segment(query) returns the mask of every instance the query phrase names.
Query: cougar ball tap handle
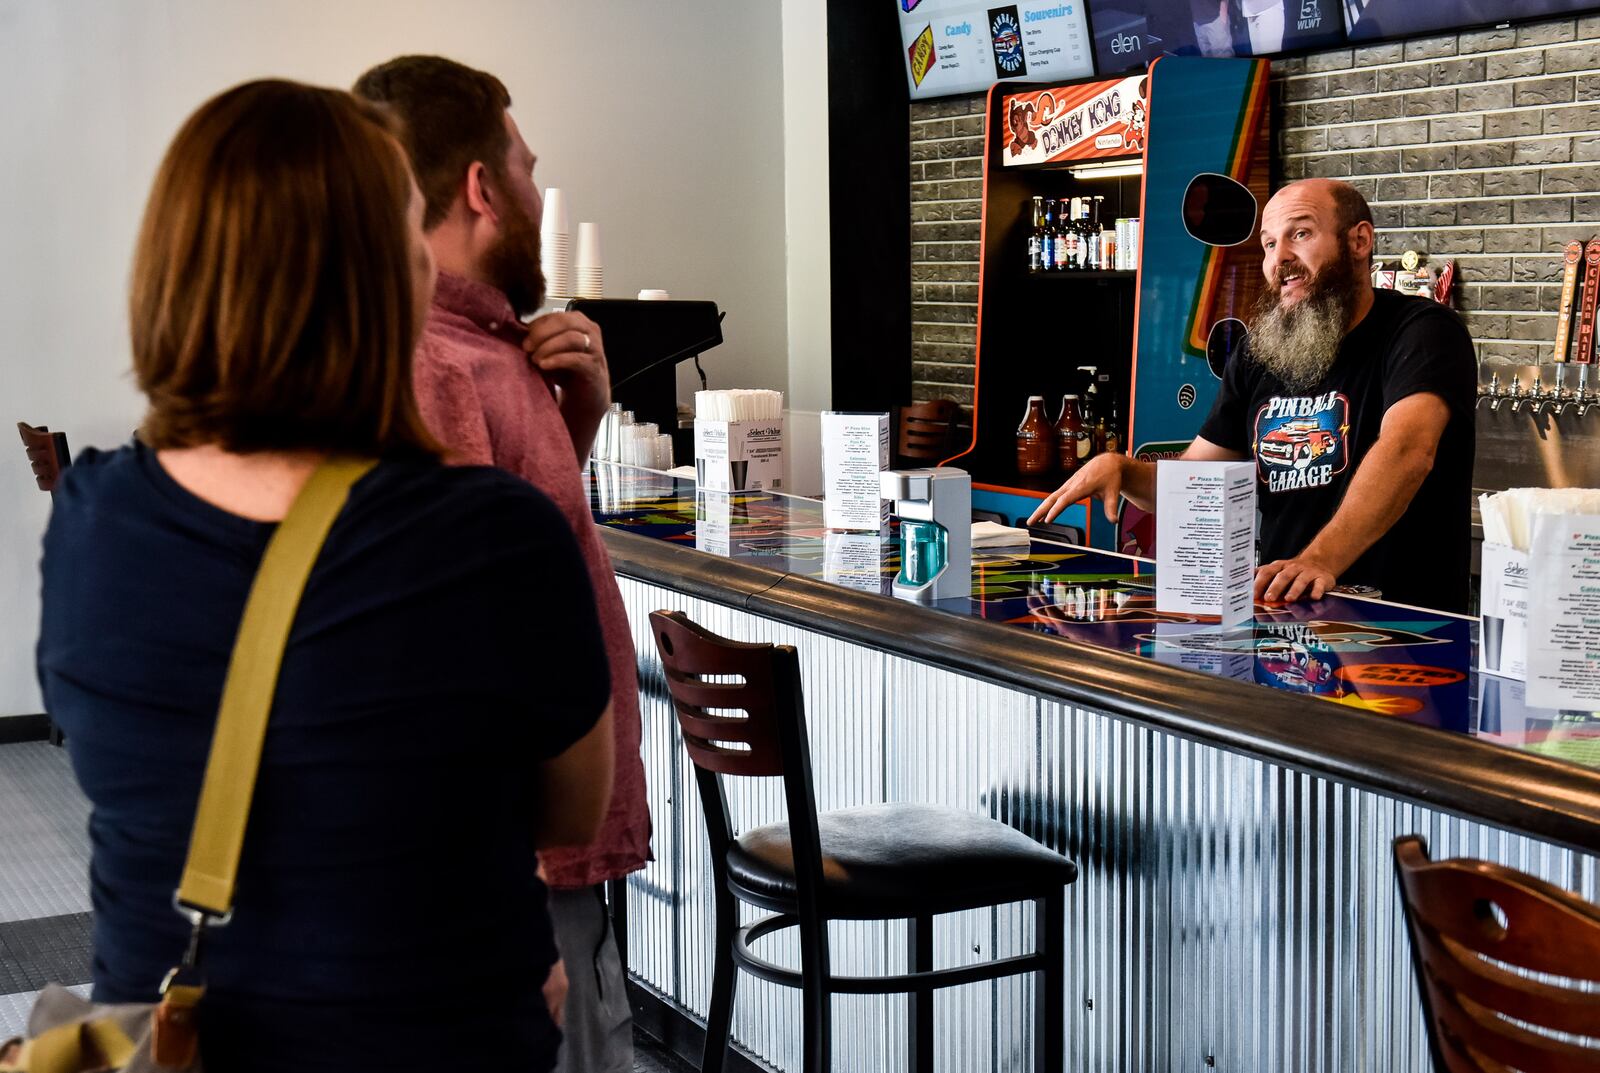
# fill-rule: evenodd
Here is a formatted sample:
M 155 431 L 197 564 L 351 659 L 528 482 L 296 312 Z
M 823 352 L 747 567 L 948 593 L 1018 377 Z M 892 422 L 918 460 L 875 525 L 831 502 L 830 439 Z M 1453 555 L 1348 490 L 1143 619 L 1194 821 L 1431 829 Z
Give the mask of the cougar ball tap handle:
M 1585 261 L 1584 286 L 1578 332 L 1576 360 L 1585 364 L 1592 363 L 1595 338 L 1595 318 L 1597 301 L 1600 297 L 1600 239 L 1591 239 L 1586 245 L 1584 257 Z

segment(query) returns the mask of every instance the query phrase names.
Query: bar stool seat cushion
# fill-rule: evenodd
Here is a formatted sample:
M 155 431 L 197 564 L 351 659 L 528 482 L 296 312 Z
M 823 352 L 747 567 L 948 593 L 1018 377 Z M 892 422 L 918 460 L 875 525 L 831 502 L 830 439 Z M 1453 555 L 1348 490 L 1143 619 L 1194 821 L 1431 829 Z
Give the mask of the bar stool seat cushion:
M 960 809 L 918 804 L 880 804 L 818 813 L 826 903 L 822 908 L 827 916 L 864 919 L 894 919 L 922 913 L 938 913 L 1023 899 L 1040 890 L 1072 883 L 1078 873 L 1075 864 L 1000 822 Z M 738 837 L 726 856 L 730 883 L 780 909 L 798 898 L 788 823 L 758 827 Z

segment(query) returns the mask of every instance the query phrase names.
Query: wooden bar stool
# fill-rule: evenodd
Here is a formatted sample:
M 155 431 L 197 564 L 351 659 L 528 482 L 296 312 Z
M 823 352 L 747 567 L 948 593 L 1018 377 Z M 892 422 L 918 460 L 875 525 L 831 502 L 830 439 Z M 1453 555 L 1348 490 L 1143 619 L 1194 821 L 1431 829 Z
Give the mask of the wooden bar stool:
M 18 429 L 39 489 L 52 493 L 62 470 L 70 464 L 70 455 L 65 434 L 59 432 L 51 433 L 46 425 L 35 427 L 18 421 Z
M 18 422 L 18 430 L 39 489 L 53 494 L 61 473 L 70 463 L 70 454 L 65 434 L 60 432 L 51 433 L 47 426 L 31 426 L 23 422 Z M 63 744 L 64 739 L 61 731 L 51 719 L 47 735 L 49 743 L 58 746 Z
M 923 466 L 936 465 L 954 454 L 955 421 L 959 411 L 959 405 L 953 399 L 943 398 L 899 407 L 897 411 L 896 465 L 910 463 Z
M 932 1071 L 934 1039 L 933 990 L 1029 972 L 1040 974 L 1035 1026 L 1037 1070 L 1058 1073 L 1064 1067 L 1064 886 L 1076 879 L 1076 865 L 1003 824 L 963 810 L 927 805 L 872 805 L 817 814 L 798 661 L 794 647 L 733 642 L 706 631 L 678 612 L 656 611 L 650 622 L 688 754 L 693 762 L 709 834 L 716 888 L 713 972 L 702 1073 L 722 1073 L 729 1036 L 737 970 L 802 991 L 804 1073 L 825 1073 L 830 1063 L 830 1010 L 832 994 L 908 994 L 910 1003 L 909 1065 L 917 1073 Z M 1038 913 L 1034 953 L 957 968 L 933 968 L 934 915 L 1033 900 Z M 831 972 L 827 920 L 907 920 L 910 973 L 877 977 L 836 976 Z M 762 826 L 735 837 L 721 783 L 722 775 L 782 777 L 789 822 Z M 800 929 L 800 971 L 769 963 L 750 948 L 756 939 L 792 927 Z M 750 903 L 775 913 L 741 928 L 737 902 Z
M 1394 854 L 1412 944 L 1413 962 L 1426 1015 L 1435 1070 L 1448 1073 L 1600 1073 L 1600 979 L 1600 908 L 1558 887 L 1504 866 L 1469 858 L 1430 862 L 1424 840 L 1415 835 L 1395 840 Z M 1545 1033 L 1557 1033 L 1588 1037 L 1588 1046 Z M 1533 980 L 1523 972 L 1546 974 Z

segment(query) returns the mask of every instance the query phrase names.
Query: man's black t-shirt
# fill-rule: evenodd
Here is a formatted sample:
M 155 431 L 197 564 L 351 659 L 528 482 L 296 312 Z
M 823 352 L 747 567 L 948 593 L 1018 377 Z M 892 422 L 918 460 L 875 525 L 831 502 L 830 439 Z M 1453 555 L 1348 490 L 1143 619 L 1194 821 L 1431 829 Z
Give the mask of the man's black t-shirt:
M 1401 518 L 1339 578 L 1341 582 L 1376 586 L 1387 600 L 1458 612 L 1467 609 L 1470 565 L 1470 500 L 1475 441 L 1476 362 L 1470 336 L 1454 312 L 1430 300 L 1377 289 L 1371 311 L 1342 341 L 1335 363 L 1321 381 L 1304 391 L 1288 391 L 1280 380 L 1248 357 L 1248 342 L 1228 360 L 1216 403 L 1198 435 L 1218 446 L 1254 456 L 1257 468 L 1261 563 L 1294 558 L 1333 518 L 1357 469 L 1377 439 L 1387 408 L 1415 393 L 1435 393 L 1449 406 L 1450 417 L 1430 472 Z
M 559 1038 L 540 993 L 555 951 L 534 849 L 541 762 L 565 750 L 594 724 L 610 699 L 609 675 L 587 573 L 565 517 L 533 487 L 495 470 L 385 461 L 355 485 L 310 575 L 283 658 L 240 865 L 233 922 L 208 934 L 200 1043 L 207 1068 L 236 1071 L 548 1068 Z M 90 801 L 95 997 L 106 1002 L 153 1001 L 164 973 L 182 956 L 189 929 L 172 908 L 228 661 L 248 590 L 275 525 L 249 521 L 194 497 L 169 476 L 152 451 L 138 446 L 109 453 L 88 451 L 63 475 L 44 545 L 39 673 L 48 710 L 65 730 L 76 776 Z

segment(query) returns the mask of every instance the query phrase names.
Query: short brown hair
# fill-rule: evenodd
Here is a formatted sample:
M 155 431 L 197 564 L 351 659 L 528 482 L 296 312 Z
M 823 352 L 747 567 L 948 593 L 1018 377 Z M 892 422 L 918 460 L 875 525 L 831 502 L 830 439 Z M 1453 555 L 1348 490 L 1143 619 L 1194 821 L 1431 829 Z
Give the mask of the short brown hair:
M 1374 219 L 1369 205 L 1363 194 L 1355 186 L 1336 180 L 1329 189 L 1335 210 L 1337 227 L 1342 232 L 1347 232 L 1360 223 L 1374 224 Z
M 459 191 L 463 177 L 472 163 L 481 162 L 495 177 L 503 177 L 510 141 L 503 114 L 512 106 L 509 92 L 497 77 L 442 57 L 409 54 L 381 64 L 362 75 L 352 89 L 357 96 L 388 106 L 403 124 L 401 135 L 426 202 L 425 229 L 433 229 L 445 218 Z
M 407 208 L 411 187 L 405 161 L 382 113 L 345 92 L 284 81 L 257 81 L 228 90 L 204 104 L 185 122 L 165 156 L 151 192 L 133 264 L 130 310 L 134 370 L 151 405 L 140 436 L 154 448 L 215 444 L 232 451 L 311 449 L 372 455 L 439 451 L 417 411 L 410 374 L 416 329 Z

